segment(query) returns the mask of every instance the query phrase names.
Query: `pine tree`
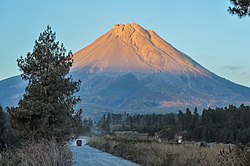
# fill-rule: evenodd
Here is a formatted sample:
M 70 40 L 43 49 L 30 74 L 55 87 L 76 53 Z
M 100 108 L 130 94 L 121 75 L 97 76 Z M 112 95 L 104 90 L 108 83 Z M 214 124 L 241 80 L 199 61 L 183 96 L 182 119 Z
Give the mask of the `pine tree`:
M 4 114 L 2 106 L 0 104 L 0 153 L 1 151 L 4 147 L 5 141 L 3 137 L 4 133 L 5 119 L 5 114 Z
M 239 18 L 241 18 L 245 16 L 250 16 L 250 0 L 230 0 L 230 2 L 231 2 L 233 6 L 228 8 L 229 13 L 235 15 L 233 14 L 238 15 Z
M 198 111 L 196 107 L 195 108 L 193 113 L 192 128 L 193 126 L 192 133 L 193 140 L 199 140 L 200 138 L 200 131 L 199 124 L 200 114 L 199 116 Z
M 74 130 L 74 135 L 71 136 L 73 137 L 77 137 L 83 134 L 84 128 L 82 122 L 82 118 L 81 113 L 82 115 L 82 110 L 81 108 L 78 112 L 74 113 L 73 118 L 73 124 L 72 122 Z
M 0 104 L 0 152 L 4 149 L 8 147 L 12 147 L 17 145 L 19 143 L 13 131 L 13 130 L 10 125 L 8 113 L 6 112 L 4 112 L 4 110 Z
M 188 107 L 186 110 L 186 112 L 184 116 L 184 129 L 190 131 L 192 127 L 192 121 L 193 117 L 192 113 Z
M 75 93 L 79 91 L 80 85 L 80 81 L 73 81 L 72 77 L 68 75 L 73 62 L 72 56 L 71 52 L 67 53 L 63 44 L 59 45 L 59 42 L 55 41 L 56 37 L 55 33 L 51 31 L 51 27 L 48 26 L 44 32 L 40 34 L 39 38 L 35 41 L 35 45 L 32 53 L 28 53 L 26 57 L 21 57 L 17 59 L 17 63 L 22 74 L 22 79 L 27 80 L 28 82 L 23 99 L 20 100 L 17 108 L 12 108 L 10 111 L 12 124 L 20 138 L 31 139 L 43 137 L 48 139 L 55 138 L 58 140 L 62 140 L 68 138 L 72 131 L 74 107 L 80 101 L 79 97 L 74 96 Z
M 178 117 L 178 121 L 180 128 L 181 133 L 184 129 L 184 113 L 180 110 L 179 109 Z
M 106 134 L 110 133 L 110 122 L 106 116 L 105 114 L 104 114 L 100 122 L 99 127 L 102 133 L 102 134 Z

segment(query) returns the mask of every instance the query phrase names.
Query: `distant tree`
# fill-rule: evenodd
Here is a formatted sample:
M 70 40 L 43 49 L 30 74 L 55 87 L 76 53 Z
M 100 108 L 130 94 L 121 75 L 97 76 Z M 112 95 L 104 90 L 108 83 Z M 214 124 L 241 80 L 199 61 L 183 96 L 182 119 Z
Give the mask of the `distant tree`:
M 190 131 L 192 127 L 192 123 L 193 117 L 192 113 L 188 107 L 186 110 L 186 112 L 184 116 L 184 129 L 188 130 L 189 131 Z
M 4 133 L 5 119 L 5 114 L 4 114 L 2 106 L 0 104 L 0 153 L 1 151 L 4 147 L 5 141 L 3 137 Z
M 111 113 L 107 113 L 107 120 L 110 124 L 111 122 Z
M 93 134 L 93 130 L 94 124 L 93 126 L 93 121 L 90 117 L 88 118 L 84 118 L 83 121 L 83 130 L 82 135 L 86 135 L 89 136 Z
M 184 113 L 180 110 L 179 109 L 178 118 L 178 122 L 180 127 L 180 131 L 183 131 L 184 129 Z
M 1 105 L 0 106 L 0 152 L 7 147 L 11 147 L 16 145 L 17 143 L 18 145 L 18 141 L 15 135 L 13 130 L 10 125 L 8 113 L 4 112 L 4 111 Z
M 211 141 L 215 141 L 215 139 L 214 134 L 215 136 L 214 128 L 213 117 L 213 113 L 214 111 L 210 108 L 206 109 L 208 110 L 204 109 L 201 116 L 202 133 L 201 134 L 202 140 Z
M 108 116 L 107 118 L 105 114 L 104 114 L 100 122 L 99 127 L 99 128 L 102 133 L 102 134 L 106 134 L 110 133 L 110 122 L 108 118 Z
M 230 2 L 231 2 L 233 6 L 231 8 L 231 5 L 228 9 L 229 13 L 234 15 L 238 15 L 239 18 L 241 18 L 245 16 L 250 16 L 250 0 L 230 0 Z
M 193 125 L 192 125 L 194 128 L 198 126 L 199 122 L 199 116 L 197 108 L 195 107 L 193 114 Z
M 200 114 L 199 116 L 198 111 L 196 107 L 195 108 L 193 114 L 192 129 L 192 136 L 193 140 L 199 140 L 200 138 L 200 124 L 199 126 L 200 120 Z
M 88 120 L 88 125 L 90 128 L 91 130 L 93 127 L 93 121 L 90 117 Z
M 55 41 L 56 37 L 55 33 L 51 31 L 51 27 L 48 26 L 44 32 L 40 34 L 39 38 L 35 41 L 35 45 L 32 53 L 29 52 L 25 58 L 21 56 L 17 61 L 19 68 L 22 73 L 21 78 L 28 81 L 28 85 L 25 90 L 25 94 L 18 104 L 18 107 L 10 109 L 11 122 L 17 133 L 20 138 L 31 139 L 43 137 L 49 139 L 53 137 L 59 140 L 68 138 L 73 132 L 73 124 L 74 106 L 81 101 L 79 97 L 74 96 L 75 93 L 79 91 L 80 85 L 80 81 L 73 81 L 72 77 L 68 75 L 73 62 L 72 56 L 71 52 L 67 53 L 63 44 L 59 45 L 59 42 Z
M 152 134 L 156 134 L 162 138 L 173 139 L 175 135 L 181 132 L 186 140 L 202 141 L 211 142 L 238 143 L 236 142 L 246 144 L 250 142 L 250 107 L 242 104 L 239 108 L 231 104 L 227 107 L 221 108 L 212 108 L 204 109 L 201 115 L 198 114 L 197 108 L 195 108 L 193 113 L 187 108 L 184 114 L 180 109 L 178 114 L 172 114 L 174 113 L 164 115 L 160 114 L 127 114 L 127 122 L 125 122 L 125 126 L 122 116 L 125 114 L 111 114 L 111 121 L 112 125 L 118 125 L 123 127 L 119 130 L 129 130 L 146 133 Z M 101 131 L 108 133 L 110 129 L 109 123 L 109 116 L 104 115 L 99 124 Z
M 84 128 L 82 122 L 82 118 L 81 113 L 82 115 L 82 110 L 81 108 L 78 112 L 74 113 L 73 118 L 73 124 L 72 122 L 74 130 L 72 131 L 74 131 L 74 135 L 78 137 L 79 136 L 83 134 L 84 132 Z

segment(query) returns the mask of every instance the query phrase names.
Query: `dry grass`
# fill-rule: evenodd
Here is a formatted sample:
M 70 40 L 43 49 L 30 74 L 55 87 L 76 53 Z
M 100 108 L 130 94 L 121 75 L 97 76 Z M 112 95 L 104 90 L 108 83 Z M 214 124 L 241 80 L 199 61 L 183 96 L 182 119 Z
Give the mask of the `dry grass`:
M 125 143 L 118 139 L 102 138 L 92 138 L 89 143 L 90 145 L 99 149 L 105 151 L 132 161 L 144 166 L 166 166 L 164 165 L 173 166 L 201 166 L 232 165 L 247 165 L 247 161 L 244 160 L 244 156 L 237 155 L 233 152 L 227 155 L 221 156 L 220 151 L 224 149 L 228 149 L 228 145 L 219 144 L 213 147 L 200 147 L 197 145 L 192 144 L 178 145 L 173 145 L 161 143 L 154 142 L 150 142 L 126 141 Z
M 14 149 L 10 149 L 3 153 L 1 158 L 0 156 L 0 165 L 3 166 L 18 166 L 16 165 L 23 166 L 70 166 L 72 163 L 72 158 L 71 153 L 67 145 L 63 145 L 59 144 L 54 141 L 51 141 L 43 140 L 36 143 L 32 143 L 23 145 L 22 148 Z
M 233 149 L 230 148 L 221 150 L 220 152 L 219 159 L 220 157 L 219 164 L 222 166 L 249 166 L 250 164 L 250 153 L 247 149 L 246 147 L 242 146 L 237 146 L 237 148 L 233 148 Z

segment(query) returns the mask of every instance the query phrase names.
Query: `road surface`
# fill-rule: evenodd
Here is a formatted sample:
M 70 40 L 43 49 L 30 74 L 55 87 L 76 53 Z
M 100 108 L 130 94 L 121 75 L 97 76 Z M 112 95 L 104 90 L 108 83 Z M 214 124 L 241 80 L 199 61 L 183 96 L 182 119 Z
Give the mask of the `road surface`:
M 73 166 L 138 166 L 138 165 L 131 162 L 114 156 L 108 153 L 103 152 L 97 149 L 91 147 L 87 145 L 80 146 L 76 146 L 76 142 L 75 140 L 71 142 L 70 147 L 71 150 L 73 154 Z M 84 137 L 81 138 L 84 144 L 88 143 L 87 142 L 87 139 Z

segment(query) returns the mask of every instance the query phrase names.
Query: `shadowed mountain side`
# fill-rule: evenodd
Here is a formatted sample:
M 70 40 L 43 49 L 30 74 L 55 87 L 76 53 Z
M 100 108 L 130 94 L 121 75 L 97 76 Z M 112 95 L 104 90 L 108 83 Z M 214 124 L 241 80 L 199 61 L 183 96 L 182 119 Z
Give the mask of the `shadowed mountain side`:
M 13 106 L 17 105 L 18 101 L 20 100 L 24 93 L 25 88 L 27 84 L 22 80 L 20 76 L 16 76 L 0 81 L 0 104 L 5 107 L 6 106 Z
M 79 76 L 79 74 L 72 73 L 75 79 L 82 79 L 81 91 L 77 94 L 81 96 L 83 101 L 80 107 L 85 107 L 90 109 L 94 108 L 94 110 L 102 108 L 106 110 L 118 111 L 141 112 L 150 112 L 150 110 L 169 108 L 201 107 L 225 106 L 229 104 L 234 104 L 238 105 L 242 103 L 248 104 L 250 100 L 249 96 L 250 92 L 249 88 L 238 85 L 219 77 L 211 77 L 213 78 L 181 75 L 179 76 L 161 73 L 161 74 L 147 74 L 140 75 L 140 73 L 121 73 L 117 74 L 110 73 L 100 74 L 87 74 Z M 0 90 L 1 104 L 4 106 L 11 106 L 16 105 L 21 97 L 25 87 L 27 85 L 18 75 L 17 77 L 13 77 L 6 80 L 0 81 Z
M 249 88 L 238 85 L 219 77 L 207 77 L 191 75 L 182 75 L 178 76 L 165 73 L 156 74 L 140 75 L 140 73 L 120 73 L 119 75 L 111 73 L 100 74 L 88 74 L 83 80 L 82 89 L 82 97 L 85 103 L 91 103 L 96 105 L 109 107 L 114 109 L 125 110 L 133 110 L 141 112 L 145 109 L 151 109 L 155 107 L 201 107 L 199 108 L 206 107 L 225 106 L 229 104 L 234 104 L 238 105 L 242 103 L 248 104 L 250 91 Z M 79 78 L 79 75 L 74 77 Z
M 163 113 L 170 110 L 178 111 L 179 108 L 194 107 L 202 108 L 207 107 L 226 106 L 230 104 L 238 105 L 242 103 L 246 104 L 250 104 L 250 88 L 245 87 L 231 82 L 214 74 L 200 65 L 185 54 L 179 51 L 161 38 L 153 30 L 146 30 L 134 23 L 125 25 L 121 24 L 115 25 L 112 29 L 88 46 L 75 53 L 73 57 L 74 61 L 71 71 L 73 78 L 82 81 L 81 89 L 78 94 L 82 99 L 82 103 L 78 106 L 85 108 L 91 112 L 105 112 L 110 111 L 114 112 L 121 111 L 147 113 Z M 3 106 L 17 104 L 26 85 L 19 77 L 13 77 L 8 79 L 0 81 L 0 101 Z

